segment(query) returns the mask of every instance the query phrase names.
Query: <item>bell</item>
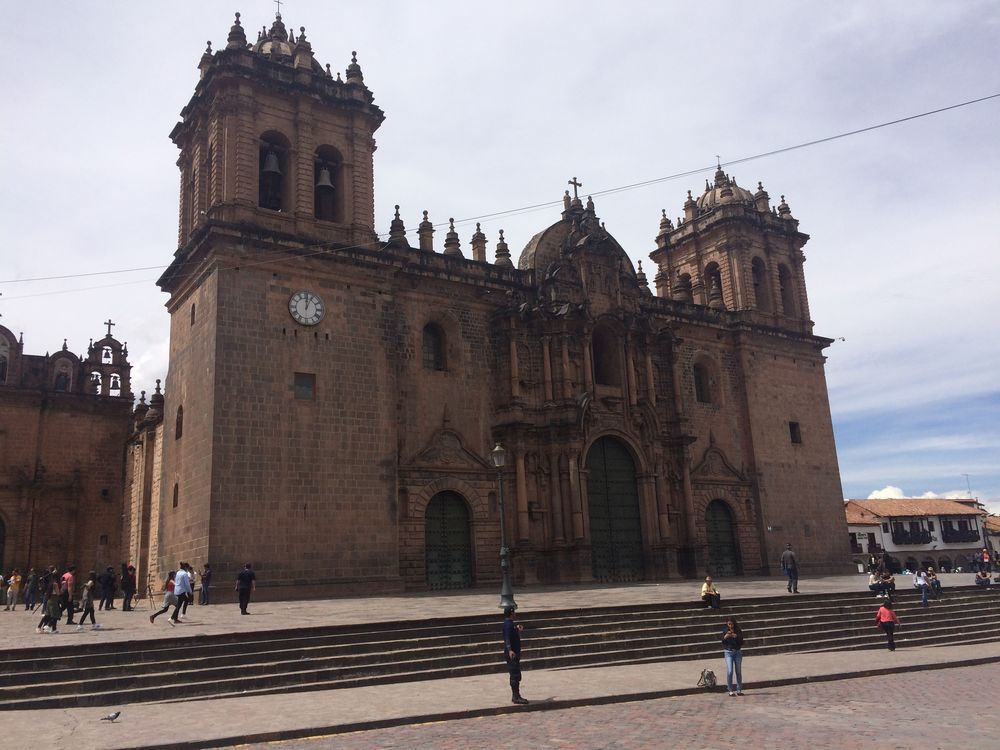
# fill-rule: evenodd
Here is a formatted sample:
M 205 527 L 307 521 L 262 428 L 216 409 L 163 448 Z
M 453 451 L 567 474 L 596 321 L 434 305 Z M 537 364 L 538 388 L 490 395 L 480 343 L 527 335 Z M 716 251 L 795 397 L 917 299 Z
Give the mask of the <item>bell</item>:
M 314 188 L 318 189 L 322 188 L 325 189 L 334 190 L 334 186 L 332 182 L 329 167 L 324 163 L 320 168 L 319 174 Z
M 268 149 L 265 155 L 262 173 L 269 174 L 281 175 L 280 165 L 277 155 L 273 149 Z

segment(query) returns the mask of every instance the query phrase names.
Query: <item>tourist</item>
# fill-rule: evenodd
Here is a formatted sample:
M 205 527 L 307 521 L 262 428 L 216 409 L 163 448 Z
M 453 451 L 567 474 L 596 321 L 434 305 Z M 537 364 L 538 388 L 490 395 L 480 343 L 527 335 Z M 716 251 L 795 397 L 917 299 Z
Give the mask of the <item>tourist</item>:
M 900 623 L 898 616 L 894 611 L 891 599 L 884 602 L 877 612 L 875 620 L 876 624 L 886 634 L 888 651 L 895 651 L 894 632 L 895 629 Z
M 915 588 L 917 588 L 921 595 L 921 606 L 926 608 L 928 605 L 928 599 L 930 587 L 925 570 L 919 570 L 914 576 L 913 584 Z
M 869 575 L 868 584 L 869 590 L 873 592 L 877 598 L 886 596 L 886 586 L 878 575 L 874 571 Z
M 83 584 L 81 592 L 81 604 L 82 614 L 77 627 L 77 631 L 82 631 L 87 617 L 90 617 L 92 628 L 94 630 L 100 629 L 100 625 L 96 623 L 94 612 L 94 597 L 97 586 L 97 576 L 96 571 L 90 571 L 87 581 Z
M 166 612 L 176 604 L 176 596 L 174 592 L 175 586 L 175 571 L 171 570 L 168 573 L 163 589 L 164 593 L 163 604 L 162 608 L 154 614 L 150 615 L 149 620 L 151 624 L 155 622 L 156 617 Z
M 241 615 L 248 615 L 249 613 L 247 609 L 250 601 L 251 595 L 255 590 L 255 574 L 251 567 L 251 563 L 247 562 L 244 567 L 239 573 L 237 577 L 236 589 L 238 593 Z
M 992 562 L 990 554 L 987 548 L 983 548 L 981 555 L 981 565 L 982 569 L 988 573 L 992 572 Z
M 132 601 L 137 589 L 136 570 L 133 565 L 125 565 L 123 562 L 123 571 L 121 580 L 121 584 L 123 592 L 123 602 L 122 611 L 133 611 Z
M 882 577 L 883 588 L 886 596 L 891 602 L 896 591 L 896 583 L 894 577 L 890 571 L 886 571 Z
M 720 607 L 721 597 L 713 582 L 711 577 L 707 576 L 701 590 L 701 599 L 705 606 L 717 609 Z
M 933 566 L 928 566 L 926 573 L 927 580 L 934 598 L 940 598 L 942 589 L 942 585 Z
M 62 610 L 60 602 L 61 596 L 61 583 L 52 576 L 50 579 L 50 591 L 44 596 L 43 615 L 36 629 L 36 633 L 56 633 Z
M 24 593 L 25 611 L 33 611 L 36 605 L 38 592 L 39 578 L 35 572 L 34 568 L 30 568 L 27 576 Z
M 191 592 L 183 606 L 181 614 L 182 621 L 186 615 L 187 609 L 189 605 L 194 603 L 194 593 L 197 589 L 197 572 L 194 566 L 186 563 L 186 567 L 189 577 Z
M 101 591 L 101 598 L 98 608 L 99 610 L 104 609 L 110 610 L 114 609 L 113 604 L 116 586 L 116 579 L 113 567 L 109 565 L 104 572 L 99 576 L 98 581 Z
M 205 562 L 201 576 L 200 605 L 207 606 L 209 602 L 210 585 L 212 573 L 209 564 Z
M 176 597 L 176 601 L 174 611 L 168 619 L 168 623 L 172 626 L 176 625 L 184 616 L 181 611 L 192 592 L 191 584 L 186 562 L 180 562 L 175 575 L 174 584 L 174 593 Z
M 43 613 L 45 612 L 47 603 L 53 589 L 52 582 L 57 579 L 55 577 L 56 566 L 50 566 L 39 578 L 40 603 Z
M 798 593 L 798 577 L 797 562 L 795 554 L 792 549 L 791 543 L 788 543 L 780 558 L 781 568 L 788 578 L 788 582 L 787 589 L 789 593 Z
M 980 569 L 977 573 L 974 580 L 976 585 L 986 587 L 990 586 L 991 582 L 990 579 L 990 575 L 987 571 Z
M 726 628 L 722 635 L 721 641 L 724 647 L 724 656 L 727 670 L 726 681 L 729 696 L 743 696 L 742 687 L 742 673 L 741 669 L 742 659 L 742 646 L 744 642 L 744 636 L 743 632 L 734 616 L 730 616 L 727 620 Z M 735 691 L 734 688 L 734 674 L 735 676 Z
M 14 569 L 11 575 L 7 581 L 7 597 L 5 610 L 16 610 L 21 585 L 22 577 L 18 569 Z
M 503 635 L 504 647 L 504 656 L 507 667 L 512 695 L 512 703 L 522 705 L 528 704 L 528 700 L 524 699 L 520 694 L 519 687 L 521 680 L 521 634 L 524 625 L 516 622 L 516 616 L 515 607 L 507 605 L 504 609 Z
M 59 598 L 60 612 L 67 611 L 67 616 L 66 625 L 76 624 L 73 618 L 75 607 L 73 597 L 75 589 L 75 566 L 70 564 L 60 580 Z

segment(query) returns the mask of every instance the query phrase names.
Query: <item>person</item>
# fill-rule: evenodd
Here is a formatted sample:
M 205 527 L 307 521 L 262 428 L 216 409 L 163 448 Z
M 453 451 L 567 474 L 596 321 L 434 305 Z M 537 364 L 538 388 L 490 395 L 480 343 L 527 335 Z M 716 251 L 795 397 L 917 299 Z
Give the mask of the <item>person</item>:
M 123 570 L 121 582 L 123 593 L 123 602 L 122 611 L 133 611 L 132 600 L 136 592 L 137 585 L 136 574 L 136 568 L 132 565 L 125 565 L 123 562 Z
M 39 581 L 39 578 L 35 572 L 35 568 L 30 568 L 28 574 L 26 581 L 24 595 L 25 611 L 33 611 L 36 605 Z
M 54 576 L 50 578 L 50 590 L 48 594 L 45 598 L 45 602 L 43 606 L 43 615 L 36 629 L 36 633 L 57 633 L 57 628 L 62 612 L 60 601 L 61 597 L 61 583 Z
M 60 610 L 60 614 L 64 611 L 68 613 L 66 623 L 68 625 L 76 624 L 73 618 L 75 610 L 73 596 L 75 589 L 75 566 L 70 564 L 60 580 L 59 598 Z
M 895 651 L 894 632 L 895 628 L 901 624 L 898 616 L 893 609 L 893 604 L 891 599 L 884 602 L 876 613 L 875 624 L 886 634 L 888 651 Z
M 197 589 L 197 572 L 194 566 L 186 562 L 186 569 L 188 573 L 191 592 L 184 604 L 181 611 L 181 620 L 183 620 L 186 616 L 188 606 L 194 603 L 194 593 Z
M 7 602 L 4 610 L 16 610 L 21 585 L 22 577 L 18 569 L 14 569 L 11 575 L 7 581 Z
M 175 586 L 175 571 L 172 570 L 168 572 L 163 589 L 164 592 L 163 605 L 161 609 L 155 613 L 150 615 L 149 620 L 152 625 L 155 621 L 156 617 L 166 612 L 176 604 L 176 596 L 174 592 Z
M 81 592 L 81 605 L 82 613 L 77 627 L 77 631 L 82 631 L 84 627 L 85 621 L 89 614 L 93 631 L 101 628 L 96 622 L 94 611 L 94 597 L 97 584 L 97 576 L 96 571 L 90 571 L 87 581 L 83 584 Z
M 744 642 L 744 634 L 735 617 L 731 615 L 727 620 L 726 628 L 722 635 L 721 641 L 723 645 L 727 672 L 726 680 L 729 696 L 743 696 L 742 685 L 742 673 L 741 669 L 742 659 L 742 646 Z M 734 674 L 735 676 L 735 691 L 734 688 Z
M 187 569 L 187 563 L 182 561 L 179 565 L 178 569 L 175 574 L 174 585 L 174 593 L 176 597 L 176 602 L 174 611 L 168 619 L 168 623 L 172 626 L 176 625 L 184 616 L 181 612 L 182 608 L 187 603 L 187 598 L 192 592 L 190 578 Z
M 99 576 L 98 581 L 101 591 L 101 597 L 98 608 L 100 610 L 106 609 L 110 610 L 114 609 L 113 602 L 115 593 L 116 583 L 114 570 L 112 566 L 107 566 L 106 570 Z
M 43 613 L 45 612 L 48 599 L 53 589 L 52 583 L 55 579 L 56 566 L 49 566 L 40 577 L 39 582 L 40 602 Z
M 977 586 L 982 586 L 987 587 L 991 585 L 990 577 L 989 573 L 982 569 L 980 569 L 977 573 L 974 580 Z
M 521 632 L 523 632 L 523 625 L 517 622 L 515 607 L 507 605 L 504 609 L 503 635 L 504 647 L 504 656 L 509 676 L 509 682 L 512 694 L 512 703 L 525 706 L 529 702 L 521 696 L 519 690 L 521 679 Z
M 981 569 L 985 570 L 989 574 L 992 570 L 992 562 L 990 554 L 988 548 L 983 548 L 981 555 Z
M 782 571 L 788 576 L 788 584 L 787 589 L 789 593 L 798 593 L 798 579 L 797 562 L 795 554 L 792 549 L 792 545 L 788 543 L 781 556 L 780 560 Z
M 248 615 L 249 613 L 247 609 L 249 604 L 252 592 L 255 591 L 255 574 L 252 568 L 251 563 L 247 562 L 242 570 L 238 573 L 237 578 L 236 589 L 238 593 L 241 615 Z
M 921 592 L 921 606 L 925 608 L 928 607 L 928 597 L 930 588 L 925 571 L 920 569 L 914 576 L 914 586 Z
M 927 580 L 931 590 L 931 594 L 936 598 L 941 598 L 942 585 L 933 566 L 928 566 L 926 573 Z
M 869 590 L 873 592 L 877 598 L 884 597 L 886 596 L 886 587 L 881 578 L 873 571 L 869 574 L 868 584 Z
M 721 596 L 713 582 L 711 577 L 707 576 L 701 590 L 701 600 L 709 607 L 716 609 L 720 608 Z
M 209 599 L 210 585 L 212 573 L 209 564 L 205 562 L 201 576 L 200 605 L 205 606 L 209 605 Z

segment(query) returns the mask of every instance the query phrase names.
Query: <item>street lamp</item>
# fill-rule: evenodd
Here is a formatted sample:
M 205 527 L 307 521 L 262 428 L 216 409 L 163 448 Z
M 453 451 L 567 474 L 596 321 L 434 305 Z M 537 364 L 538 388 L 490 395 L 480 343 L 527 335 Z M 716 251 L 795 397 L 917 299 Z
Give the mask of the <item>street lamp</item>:
M 500 597 L 500 607 L 504 609 L 508 607 L 516 609 L 517 605 L 514 600 L 509 572 L 509 551 L 507 545 L 505 529 L 505 515 L 502 471 L 504 467 L 506 458 L 506 451 L 498 442 L 490 454 L 491 461 L 497 470 L 498 494 L 501 545 L 500 550 L 500 559 L 502 579 Z

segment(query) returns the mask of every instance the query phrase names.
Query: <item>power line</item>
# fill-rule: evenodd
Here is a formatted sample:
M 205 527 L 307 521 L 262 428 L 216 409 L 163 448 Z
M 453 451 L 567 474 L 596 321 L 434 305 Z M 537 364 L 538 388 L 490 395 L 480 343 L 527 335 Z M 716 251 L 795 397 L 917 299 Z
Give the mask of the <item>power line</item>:
M 989 95 L 856 129 L 723 162 L 718 165 L 710 165 L 589 193 L 592 196 L 605 196 L 642 188 L 702 173 L 720 167 L 730 167 L 850 137 L 995 99 L 1000 97 L 1000 92 Z M 59 275 L 0 280 L 0 284 L 11 284 L 62 280 L 167 269 L 169 265 L 158 265 L 123 269 Z M 473 222 L 515 216 L 562 204 L 562 198 L 554 200 L 463 218 L 454 222 L 459 226 Z M 51 295 L 108 288 L 139 283 L 148 283 L 148 280 L 115 283 L 91 287 L 37 293 L 5 298 L 5 301 Z M 335 243 L 321 243 L 300 248 L 299 257 L 311 257 L 329 252 Z M 285 262 L 285 257 L 251 262 L 227 268 L 223 266 L 217 270 L 229 270 L 259 266 L 277 262 Z M 341 251 L 364 248 L 367 244 L 336 248 Z M 433 223 L 434 228 L 449 226 L 450 222 Z M 379 233 L 376 237 L 387 238 L 389 233 Z

